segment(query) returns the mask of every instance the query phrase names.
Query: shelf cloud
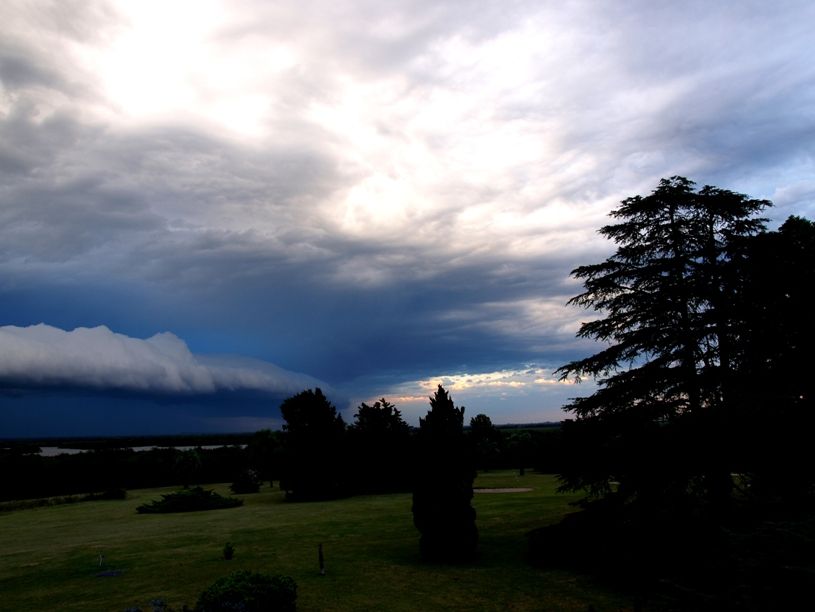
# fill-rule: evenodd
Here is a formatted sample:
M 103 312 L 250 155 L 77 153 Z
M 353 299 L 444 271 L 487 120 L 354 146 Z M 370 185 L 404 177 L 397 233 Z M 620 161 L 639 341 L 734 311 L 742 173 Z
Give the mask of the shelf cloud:
M 185 342 L 170 332 L 160 333 L 146 339 L 138 339 L 114 332 L 104 326 L 89 328 L 81 327 L 68 331 L 43 324 L 26 327 L 0 326 L 0 387 L 17 392 L 35 388 L 40 389 L 57 388 L 87 390 L 97 392 L 122 392 L 140 395 L 208 395 L 226 392 L 266 393 L 275 395 L 290 394 L 322 384 L 314 378 L 285 370 L 267 362 L 238 357 L 198 355 L 191 352 Z

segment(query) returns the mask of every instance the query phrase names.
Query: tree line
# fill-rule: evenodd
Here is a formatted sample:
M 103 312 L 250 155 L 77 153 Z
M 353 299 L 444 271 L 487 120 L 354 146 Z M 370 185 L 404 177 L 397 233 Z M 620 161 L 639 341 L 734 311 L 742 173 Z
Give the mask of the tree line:
M 411 492 L 419 448 L 419 429 L 408 425 L 395 405 L 383 398 L 370 404 L 360 403 L 350 423 L 345 423 L 329 399 L 318 388 L 297 394 L 285 401 L 285 431 L 264 430 L 224 440 L 229 443 L 217 448 L 205 448 L 214 441 L 210 438 L 172 440 L 179 445 L 200 444 L 197 448 L 182 450 L 170 446 L 136 451 L 128 447 L 167 442 L 141 438 L 72 442 L 71 447 L 83 445 L 87 452 L 40 457 L 38 445 L 15 445 L 0 451 L 0 472 L 3 476 L 0 501 L 103 492 L 110 490 L 225 482 L 236 484 L 242 493 L 251 490 L 264 481 L 286 489 L 291 500 L 323 499 L 362 493 Z M 489 417 L 481 413 L 463 423 L 465 447 L 461 452 L 477 470 L 535 468 L 552 474 L 559 469 L 558 458 L 562 456 L 559 427 L 528 429 L 495 427 Z

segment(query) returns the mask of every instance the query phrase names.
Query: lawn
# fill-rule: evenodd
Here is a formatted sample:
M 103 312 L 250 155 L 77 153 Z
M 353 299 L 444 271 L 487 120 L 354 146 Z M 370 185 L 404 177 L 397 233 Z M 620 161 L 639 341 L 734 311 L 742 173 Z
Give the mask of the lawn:
M 418 557 L 418 535 L 412 524 L 409 494 L 365 496 L 326 502 L 288 504 L 279 490 L 266 487 L 258 494 L 241 496 L 246 504 L 239 508 L 184 514 L 138 515 L 135 507 L 173 489 L 133 490 L 125 501 L 97 501 L 0 513 L 0 609 L 19 611 L 38 610 L 121 612 L 134 606 L 149 612 L 151 599 L 163 599 L 175 610 L 194 605 L 199 593 L 217 578 L 240 568 L 289 575 L 298 583 L 298 610 L 590 610 L 631 610 L 631 598 L 608 590 L 577 574 L 535 569 L 524 562 L 526 531 L 556 521 L 569 510 L 572 497 L 556 494 L 554 477 L 532 473 L 494 472 L 479 475 L 476 487 L 531 487 L 532 492 L 478 493 L 474 499 L 480 536 L 480 559 L 467 567 L 423 564 Z M 225 542 L 235 543 L 235 558 L 229 562 L 221 557 Z M 319 575 L 317 550 L 323 543 L 327 575 Z M 230 494 L 225 485 L 214 485 L 218 492 Z

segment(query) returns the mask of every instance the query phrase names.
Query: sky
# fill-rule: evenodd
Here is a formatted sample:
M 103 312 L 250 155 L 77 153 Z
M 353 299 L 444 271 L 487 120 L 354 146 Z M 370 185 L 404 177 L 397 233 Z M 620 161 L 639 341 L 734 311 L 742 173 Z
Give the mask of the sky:
M 444 384 L 468 417 L 484 412 L 496 423 L 558 421 L 567 398 L 591 393 L 593 383 L 565 384 L 553 377 L 554 368 L 599 348 L 574 334 L 592 314 L 565 305 L 581 288 L 568 274 L 576 266 L 600 261 L 614 250 L 596 232 L 622 198 L 653 191 L 660 178 L 676 175 L 772 201 L 770 228 L 793 214 L 815 219 L 815 2 L 605 1 L 284 0 L 190 1 L 5 0 L 0 7 L 0 437 L 239 431 L 280 426 L 279 401 L 305 388 L 321 387 L 350 423 L 356 405 L 385 396 L 415 425 L 437 384 Z

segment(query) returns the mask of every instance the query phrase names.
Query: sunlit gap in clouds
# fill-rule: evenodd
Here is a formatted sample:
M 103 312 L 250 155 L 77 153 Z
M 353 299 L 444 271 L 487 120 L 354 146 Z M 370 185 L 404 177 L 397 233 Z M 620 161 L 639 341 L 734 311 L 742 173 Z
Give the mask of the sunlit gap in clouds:
M 453 374 L 434 376 L 402 383 L 390 387 L 387 392 L 383 392 L 362 401 L 370 403 L 383 396 L 401 410 L 405 419 L 416 426 L 419 418 L 425 415 L 429 407 L 429 399 L 440 384 L 449 392 L 457 405 L 464 405 L 467 409 L 465 421 L 479 413 L 486 413 L 495 423 L 559 421 L 566 417 L 561 408 L 571 397 L 590 393 L 595 385 L 590 382 L 580 385 L 571 380 L 562 381 L 553 375 L 553 368 L 531 365 L 525 368 L 496 370 L 491 372 Z M 501 404 L 512 404 L 511 413 Z
M 259 36 L 229 36 L 230 27 L 240 27 L 241 22 L 220 3 L 192 1 L 168 3 L 145 1 L 116 3 L 119 22 L 111 28 L 113 35 L 101 45 L 92 47 L 77 47 L 75 51 L 82 65 L 95 76 L 97 86 L 107 101 L 106 118 L 114 123 L 125 122 L 131 127 L 136 123 L 167 123 L 181 120 L 210 126 L 212 130 L 234 136 L 244 142 L 268 136 L 266 125 L 273 111 L 277 78 L 297 65 L 297 55 L 290 47 Z M 255 61 L 257 57 L 264 57 L 262 64 Z

